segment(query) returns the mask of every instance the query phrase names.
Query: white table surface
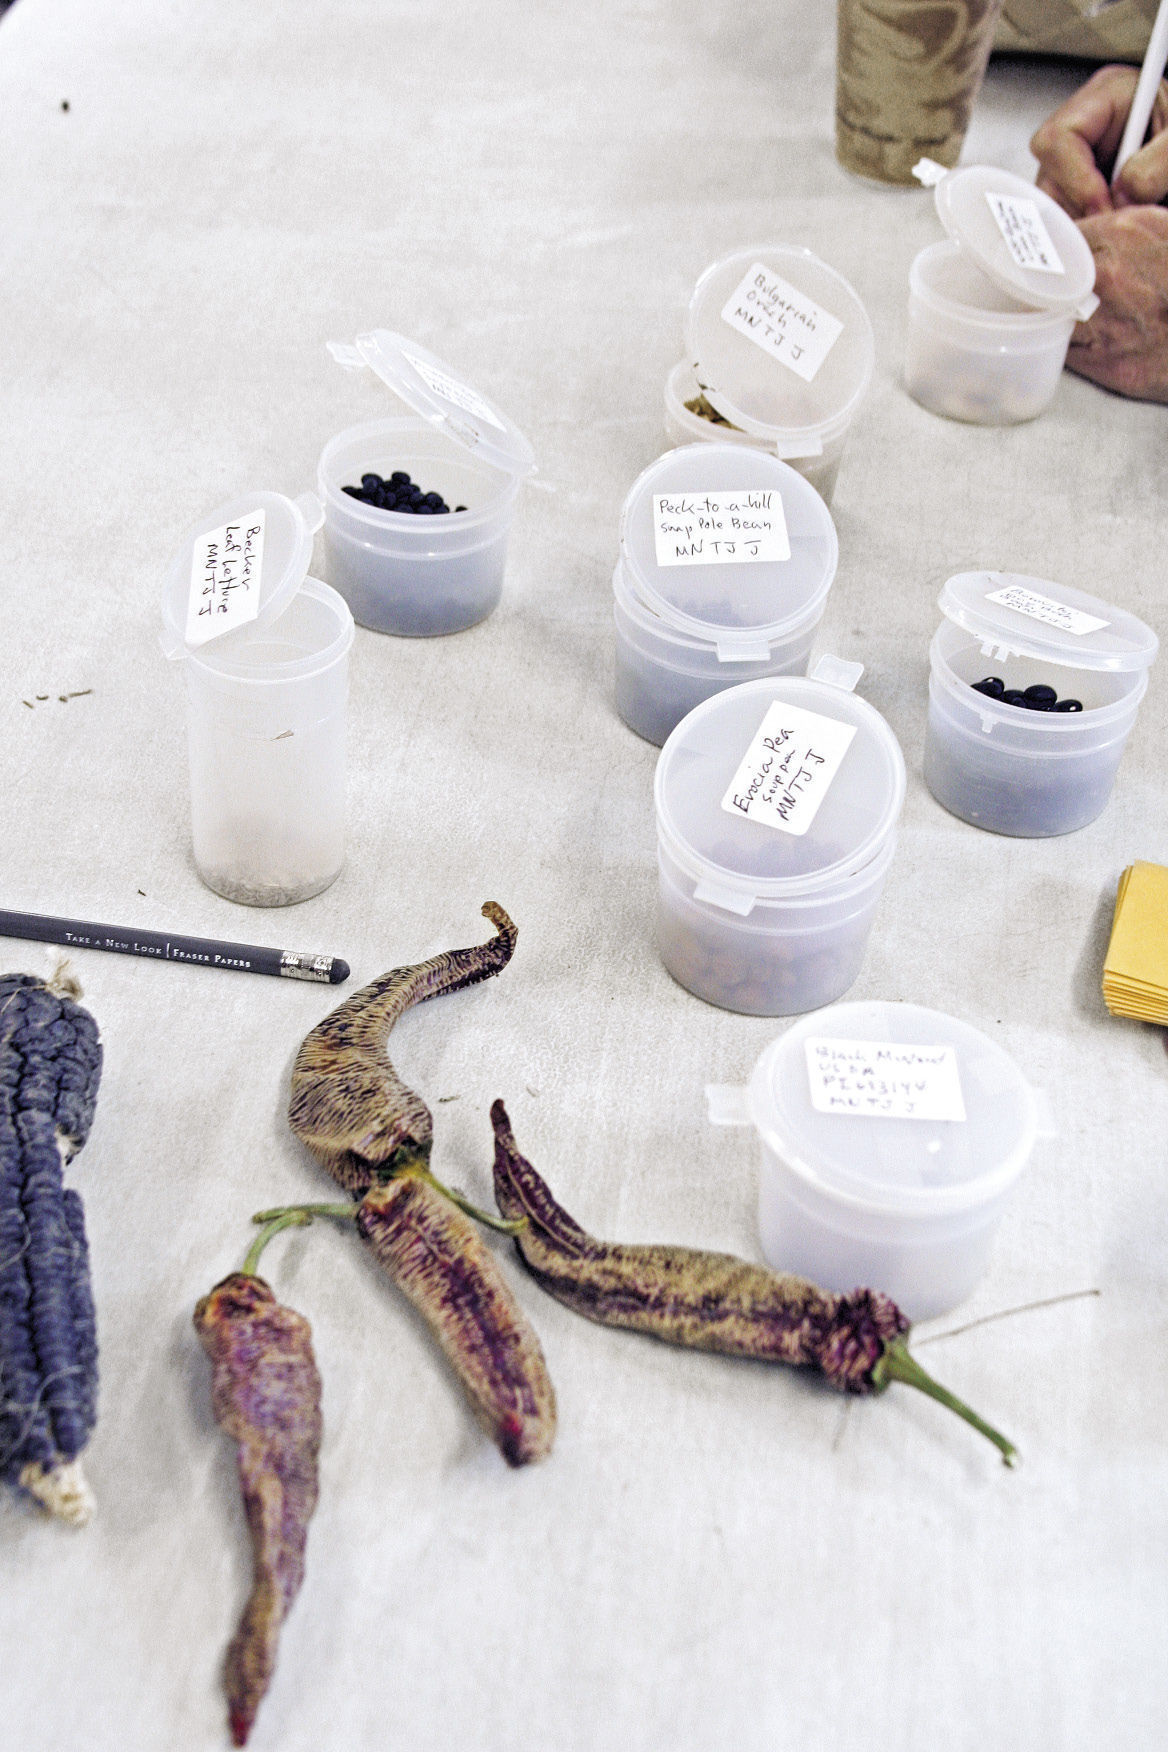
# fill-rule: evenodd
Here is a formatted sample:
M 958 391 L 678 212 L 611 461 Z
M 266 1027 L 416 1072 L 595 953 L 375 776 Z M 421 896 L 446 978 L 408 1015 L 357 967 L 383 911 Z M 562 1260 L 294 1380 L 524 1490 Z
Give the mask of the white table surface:
M 587 0 L 580 6 L 110 0 L 21 0 L 0 24 L 0 606 L 3 905 L 343 954 L 354 981 L 484 936 L 480 902 L 498 898 L 519 922 L 519 950 L 502 979 L 412 1013 L 394 1035 L 395 1062 L 437 1113 L 436 1169 L 488 1200 L 491 1098 L 507 1098 L 520 1143 L 583 1224 L 617 1240 L 673 1240 L 757 1255 L 750 1135 L 706 1124 L 704 1084 L 741 1082 L 782 1024 L 714 1011 L 671 983 L 654 952 L 653 750 L 613 710 L 610 585 L 622 496 L 662 446 L 661 395 L 694 279 L 720 253 L 768 237 L 808 244 L 857 286 L 877 330 L 877 373 L 845 458 L 834 506 L 842 558 L 817 645 L 867 665 L 860 687 L 901 738 L 910 774 L 901 841 L 855 995 L 907 999 L 956 1013 L 1000 1040 L 1054 1103 L 1061 1135 L 1037 1149 L 975 1298 L 916 1334 L 922 1360 L 1017 1439 L 1025 1460 L 1012 1474 L 974 1433 L 906 1389 L 850 1404 L 801 1375 L 685 1353 L 580 1321 L 499 1256 L 541 1335 L 560 1398 L 559 1441 L 547 1464 L 513 1475 L 477 1429 L 423 1328 L 352 1241 L 322 1226 L 276 1240 L 264 1262 L 277 1292 L 313 1320 L 327 1424 L 307 1574 L 251 1744 L 284 1752 L 707 1752 L 1060 1752 L 1160 1744 L 1164 1713 L 1168 1063 L 1162 1031 L 1107 1018 L 1098 985 L 1117 877 L 1134 858 L 1168 861 L 1168 681 L 1155 670 L 1108 810 L 1073 838 L 1025 843 L 984 834 L 944 814 L 921 782 L 928 645 L 945 576 L 988 564 L 1092 589 L 1167 631 L 1168 414 L 1066 377 L 1040 421 L 977 430 L 930 417 L 900 386 L 908 262 L 939 231 L 929 195 L 880 191 L 845 176 L 833 160 L 831 9 L 790 0 Z M 200 1752 L 227 1744 L 218 1670 L 250 1573 L 231 1446 L 214 1427 L 192 1304 L 244 1255 L 251 1211 L 332 1190 L 283 1120 L 293 1050 L 331 1001 L 319 988 L 83 953 L 74 960 L 107 1051 L 96 1125 L 69 1178 L 86 1196 L 102 1348 L 101 1416 L 85 1460 L 100 1512 L 82 1533 L 49 1523 L 7 1491 L 0 1505 L 0 1738 L 22 1752 Z M 523 496 L 501 607 L 477 630 L 420 643 L 357 632 L 351 671 L 348 867 L 328 893 L 285 913 L 236 908 L 203 888 L 190 861 L 181 684 L 157 648 L 159 580 L 168 553 L 200 514 L 250 488 L 306 489 L 329 436 L 391 408 L 379 384 L 338 371 L 323 344 L 383 324 L 420 339 L 508 409 L 537 449 L 541 484 Z M 1079 75 L 1012 64 L 993 68 L 965 153 L 1029 173 L 1028 133 Z M 10 941 L 7 968 L 44 972 L 50 952 Z

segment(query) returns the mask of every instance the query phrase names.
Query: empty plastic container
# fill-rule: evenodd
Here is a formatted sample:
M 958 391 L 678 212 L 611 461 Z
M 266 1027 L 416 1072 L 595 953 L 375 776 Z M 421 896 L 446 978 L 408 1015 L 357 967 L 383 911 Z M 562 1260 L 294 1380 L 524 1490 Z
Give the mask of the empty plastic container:
M 1036 417 L 1049 403 L 1057 389 L 1073 327 L 1096 309 L 1094 257 L 1082 233 L 1055 202 L 1018 176 L 984 166 L 973 166 L 944 175 L 935 186 L 936 207 L 950 239 L 921 250 L 911 265 L 905 374 L 907 391 L 926 409 L 952 419 L 992 425 L 1020 422 Z
M 1038 1136 L 1051 1134 L 1046 1105 L 1001 1046 L 959 1019 L 914 1004 L 870 1000 L 834 1005 L 796 1023 L 762 1053 L 747 1089 L 710 1088 L 710 1116 L 716 1123 L 753 1124 L 761 1146 L 759 1221 L 763 1254 L 774 1269 L 795 1273 L 839 1294 L 862 1286 L 883 1291 L 915 1322 L 944 1313 L 969 1296 L 983 1275 L 1004 1210 Z
M 670 452 L 646 469 L 629 492 L 622 515 L 619 557 L 614 577 L 616 703 L 624 722 L 646 739 L 660 745 L 687 712 L 712 694 L 741 681 L 772 674 L 805 673 L 813 640 L 838 563 L 838 543 L 831 515 L 818 493 L 788 465 L 758 449 L 703 443 Z
M 343 868 L 345 819 L 345 724 L 348 654 L 355 632 L 346 602 L 330 586 L 306 575 L 321 506 L 310 494 L 294 502 L 274 492 L 248 494 L 208 515 L 188 536 L 172 562 L 163 596 L 163 651 L 182 666 L 186 684 L 193 854 L 200 877 L 215 892 L 246 905 L 275 906 L 300 901 L 326 888 Z M 207 634 L 217 621 L 231 630 Z
M 654 788 L 658 845 L 657 942 L 665 967 L 685 988 L 712 1004 L 748 1015 L 784 1015 L 815 1009 L 843 995 L 859 972 L 877 904 L 895 847 L 895 832 L 906 786 L 903 757 L 893 732 L 875 709 L 851 692 L 862 667 L 829 657 L 819 659 L 812 677 L 777 676 L 740 684 L 710 698 L 687 715 L 670 735 L 658 759 Z
M 946 582 L 938 602 L 946 618 L 932 640 L 924 776 L 932 795 L 953 815 L 991 831 L 1023 838 L 1068 833 L 1096 819 L 1108 801 L 1122 752 L 1147 685 L 1147 672 L 1159 649 L 1156 634 L 1132 614 L 1059 583 L 1005 573 L 981 572 L 957 575 Z M 990 677 L 999 678 L 1010 691 L 1045 683 L 1062 699 L 1078 700 L 1082 711 L 1031 710 L 984 695 L 972 685 Z
M 498 603 L 503 585 L 508 539 L 520 485 L 535 465 L 531 446 L 510 420 L 422 346 L 390 331 L 379 330 L 360 336 L 353 346 L 329 343 L 333 356 L 348 369 L 370 368 L 420 416 L 381 419 L 347 429 L 327 444 L 319 462 L 318 485 L 325 508 L 324 543 L 328 578 L 347 600 L 357 622 L 374 630 L 408 636 L 430 636 L 458 632 L 484 619 Z M 381 509 L 345 494 L 344 486 L 359 486 L 365 472 L 387 477 L 403 468 L 426 491 L 437 491 L 451 508 L 449 514 L 426 516 Z
M 804 247 L 767 243 L 738 251 L 712 264 L 697 282 L 687 313 L 685 331 L 686 357 L 671 373 L 665 387 L 665 431 L 674 445 L 699 440 L 759 446 L 789 462 L 830 504 L 849 428 L 871 378 L 875 353 L 871 324 L 857 293 L 843 277 Z M 721 424 L 686 406 L 700 398 L 727 424 Z

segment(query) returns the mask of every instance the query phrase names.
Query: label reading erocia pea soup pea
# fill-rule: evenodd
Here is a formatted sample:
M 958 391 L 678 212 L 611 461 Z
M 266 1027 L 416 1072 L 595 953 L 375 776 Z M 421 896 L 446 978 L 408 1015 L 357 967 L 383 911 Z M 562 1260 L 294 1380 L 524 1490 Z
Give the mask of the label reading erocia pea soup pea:
M 1064 276 L 1066 270 L 1046 227 L 1036 202 L 1032 199 L 987 191 L 986 198 L 1012 260 L 1021 268 Z
M 790 560 L 791 552 L 781 495 L 773 489 L 662 494 L 653 496 L 653 522 L 656 562 L 661 566 L 777 561 Z
M 808 383 L 815 377 L 829 350 L 843 331 L 843 323 L 800 291 L 761 264 L 754 263 L 720 312 L 722 319 Z
M 772 703 L 721 801 L 722 810 L 800 836 L 808 830 L 834 779 L 855 733 L 856 727 L 780 700 Z
M 255 511 L 196 537 L 193 546 L 185 635 L 187 646 L 198 646 L 257 618 L 263 561 L 265 511 L 259 507 Z
M 486 421 L 500 431 L 507 430 L 488 405 L 471 389 L 432 365 L 427 361 L 403 349 L 402 356 L 418 375 L 434 393 L 462 410 Z
M 1020 585 L 1015 584 L 987 594 L 985 600 L 1011 609 L 1030 618 L 1058 628 L 1078 638 L 1102 629 L 1110 624 L 1107 620 L 1096 617 Z
M 807 1037 L 805 1047 L 811 1104 L 819 1112 L 872 1118 L 919 1119 L 934 1121 L 966 1121 L 966 1115 L 955 1052 L 949 1045 L 920 1046 L 887 1042 L 871 1042 L 823 1037 Z

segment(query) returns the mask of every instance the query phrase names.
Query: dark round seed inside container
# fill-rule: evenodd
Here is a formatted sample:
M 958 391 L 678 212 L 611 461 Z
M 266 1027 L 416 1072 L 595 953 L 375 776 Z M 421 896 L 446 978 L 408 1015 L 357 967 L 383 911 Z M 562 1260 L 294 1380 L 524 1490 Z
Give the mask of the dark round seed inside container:
M 413 515 L 448 513 L 450 509 L 440 494 L 434 491 L 426 492 L 414 482 L 407 471 L 397 469 L 386 479 L 373 472 L 362 474 L 360 487 L 348 484 L 341 489 L 348 495 L 379 508 Z
M 1024 690 L 1024 696 L 1028 704 L 1041 706 L 1052 705 L 1057 701 L 1057 693 L 1055 689 L 1047 684 L 1033 684 Z
M 1080 712 L 1084 709 L 1081 701 L 1073 698 L 1059 699 L 1051 709 L 1057 712 L 1069 713 Z
M 973 688 L 988 697 L 1001 698 L 1005 690 L 1004 683 L 999 677 L 985 677 L 977 683 L 973 684 Z

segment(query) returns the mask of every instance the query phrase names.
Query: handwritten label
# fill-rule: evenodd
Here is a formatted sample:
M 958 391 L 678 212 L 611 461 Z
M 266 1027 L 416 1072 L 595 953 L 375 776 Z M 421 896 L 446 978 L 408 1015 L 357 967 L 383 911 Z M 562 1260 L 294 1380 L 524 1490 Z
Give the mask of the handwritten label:
M 788 703 L 776 700 L 769 708 L 720 805 L 727 812 L 800 836 L 807 831 L 822 803 L 855 734 L 856 727 Z
M 757 262 L 751 267 L 722 310 L 721 318 L 805 381 L 812 381 L 832 345 L 843 331 L 843 323 L 790 284 Z
M 987 201 L 1012 259 L 1020 268 L 1065 276 L 1065 267 L 1048 232 L 1036 202 L 1030 198 L 987 192 Z
M 200 535 L 195 541 L 192 557 L 185 637 L 187 646 L 198 646 L 255 619 L 259 608 L 266 512 L 261 508 L 233 522 Z
M 781 495 L 772 490 L 653 495 L 655 552 L 658 566 L 668 566 L 790 560 L 791 552 Z
M 949 1045 L 921 1046 L 808 1036 L 805 1046 L 811 1104 L 818 1112 L 876 1118 L 966 1121 L 966 1115 L 955 1052 Z
M 1002 605 L 1026 616 L 1080 637 L 1107 627 L 1109 622 L 1076 609 L 1019 585 L 1012 585 L 986 595 L 986 601 Z
M 419 357 L 403 350 L 401 355 L 435 394 L 466 412 L 486 421 L 500 431 L 507 430 L 502 422 L 484 401 L 468 387 Z

